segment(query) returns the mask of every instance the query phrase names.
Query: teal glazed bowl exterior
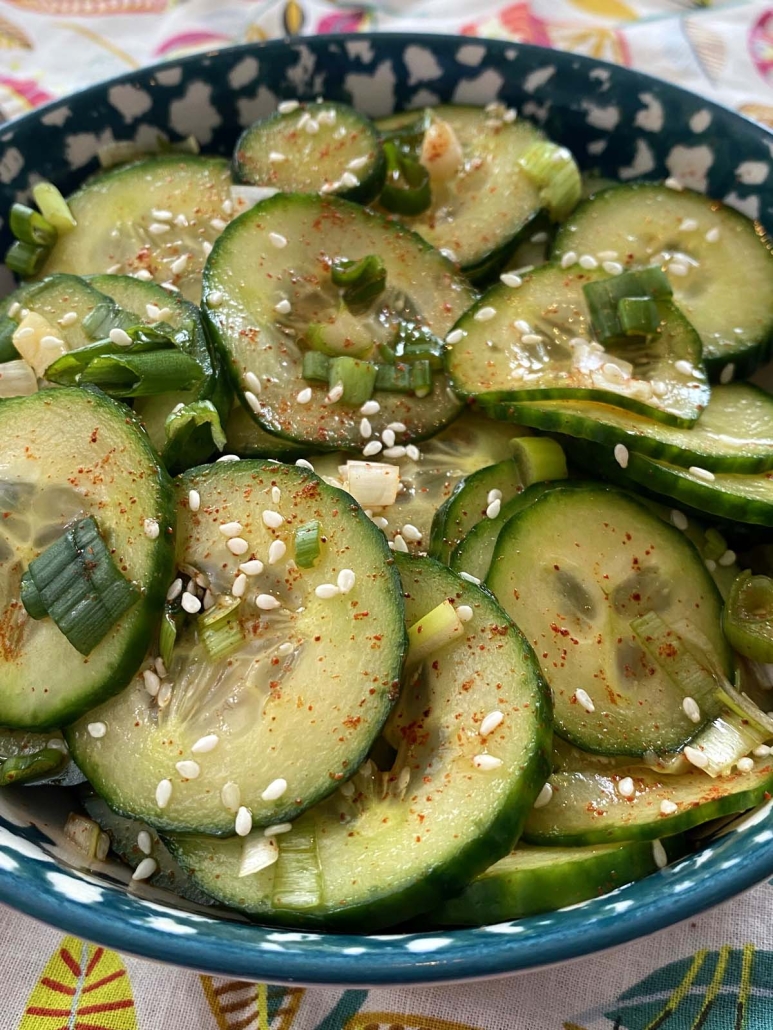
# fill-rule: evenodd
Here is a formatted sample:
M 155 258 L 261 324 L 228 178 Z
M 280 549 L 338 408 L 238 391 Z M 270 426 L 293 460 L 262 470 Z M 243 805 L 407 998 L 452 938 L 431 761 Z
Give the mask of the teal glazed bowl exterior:
M 350 102 L 372 117 L 446 101 L 482 105 L 498 99 L 539 123 L 554 138 L 570 147 L 581 164 L 617 179 L 677 177 L 681 182 L 737 207 L 773 234 L 773 137 L 764 128 L 710 102 L 641 73 L 570 54 L 505 42 L 429 35 L 367 34 L 293 39 L 209 52 L 128 74 L 53 103 L 0 128 L 0 211 L 5 215 L 13 201 L 27 198 L 31 184 L 43 176 L 69 192 L 97 167 L 96 150 L 114 140 L 155 141 L 159 131 L 174 140 L 194 133 L 205 150 L 229 155 L 241 127 L 274 110 L 279 99 L 324 97 Z M 62 787 L 6 788 L 0 794 L 0 900 L 47 923 L 121 951 L 231 977 L 285 983 L 341 985 L 423 984 L 507 974 L 583 955 L 626 942 L 692 916 L 773 875 L 773 817 L 770 802 L 694 854 L 638 882 L 569 909 L 478 929 L 367 936 L 289 932 L 250 923 L 230 912 L 193 905 L 146 885 L 129 887 L 128 870 L 110 861 L 86 870 L 61 831 L 73 801 Z

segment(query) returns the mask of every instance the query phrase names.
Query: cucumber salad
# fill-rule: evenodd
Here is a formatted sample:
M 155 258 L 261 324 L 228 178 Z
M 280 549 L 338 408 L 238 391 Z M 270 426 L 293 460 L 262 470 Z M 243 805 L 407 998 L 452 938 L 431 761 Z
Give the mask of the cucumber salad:
M 132 890 L 154 886 L 276 926 L 354 931 L 495 923 L 585 901 L 654 872 L 694 849 L 773 794 L 773 395 L 749 380 L 769 360 L 773 338 L 773 257 L 759 225 L 676 181 L 590 185 L 568 151 L 505 105 L 439 107 L 370 121 L 343 103 L 287 101 L 241 134 L 230 162 L 184 141 L 148 155 L 123 142 L 99 153 L 101 168 L 68 198 L 44 181 L 8 213 L 15 240 L 5 259 L 21 283 L 0 308 L 0 786 L 56 784 L 73 863 L 99 870 L 110 849 L 129 866 Z

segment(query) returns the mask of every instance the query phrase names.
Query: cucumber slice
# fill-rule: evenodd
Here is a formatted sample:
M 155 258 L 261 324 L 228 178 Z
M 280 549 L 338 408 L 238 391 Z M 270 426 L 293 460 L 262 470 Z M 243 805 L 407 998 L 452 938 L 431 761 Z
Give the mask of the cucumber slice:
M 406 682 L 395 713 L 401 744 L 391 772 L 381 773 L 370 763 L 351 781 L 353 786 L 306 814 L 289 832 L 275 837 L 279 853 L 276 863 L 252 875 L 238 877 L 243 846 L 237 841 L 175 836 L 169 844 L 178 860 L 205 892 L 266 922 L 373 931 L 435 907 L 512 847 L 524 816 L 544 782 L 549 752 L 549 702 L 530 647 L 491 597 L 432 560 L 396 556 L 406 596 L 407 624 L 413 624 L 445 599 L 473 609 L 464 633 L 433 657 L 415 678 Z M 477 732 L 486 713 L 501 710 L 505 721 L 483 741 Z M 478 769 L 472 760 L 483 753 L 502 759 L 498 768 Z
M 650 840 L 679 833 L 719 817 L 747 810 L 765 801 L 773 788 L 773 763 L 766 759 L 756 761 L 753 771 L 712 778 L 698 770 L 676 775 L 665 775 L 639 767 L 620 768 L 610 772 L 592 771 L 554 773 L 549 779 L 553 792 L 550 802 L 543 807 L 532 809 L 524 830 L 524 840 L 534 844 L 560 846 L 599 844 L 623 840 Z M 621 795 L 619 787 L 622 780 L 632 779 L 635 794 L 630 797 Z M 671 803 L 666 805 L 667 815 L 660 809 L 663 802 Z
M 230 191 L 231 180 L 228 164 L 224 159 L 191 155 L 171 155 L 141 161 L 116 168 L 90 180 L 68 199 L 70 209 L 78 224 L 76 228 L 59 238 L 43 268 L 43 276 L 59 271 L 83 275 L 97 273 L 148 273 L 156 282 L 178 288 L 185 297 L 197 303 L 199 299 L 201 274 L 208 251 L 230 217 L 233 207 Z
M 178 477 L 178 561 L 190 574 L 205 574 L 211 595 L 236 608 L 236 623 L 244 640 L 236 652 L 212 660 L 202 638 L 207 612 L 191 619 L 178 635 L 163 695 L 149 697 L 141 676 L 124 693 L 69 729 L 66 735 L 76 761 L 111 807 L 167 831 L 194 831 L 225 835 L 235 832 L 234 809 L 247 808 L 256 826 L 291 820 L 355 772 L 379 732 L 395 699 L 405 642 L 399 581 L 384 538 L 347 495 L 328 487 L 307 470 L 269 462 L 245 461 L 212 464 Z M 299 569 L 292 558 L 295 529 L 315 518 L 321 523 L 323 551 L 313 568 Z M 352 589 L 335 597 L 317 596 L 316 588 L 345 581 L 342 569 L 354 572 Z M 220 525 L 240 524 L 238 540 L 248 541 L 247 551 L 233 555 Z M 264 572 L 238 579 L 240 565 L 255 558 L 265 562 Z M 161 808 L 156 789 L 162 780 L 171 781 L 171 796 Z M 88 733 L 88 722 L 105 722 L 107 733 L 97 740 Z M 191 513 L 188 503 L 189 490 L 199 491 L 200 509 Z M 214 750 L 199 753 L 197 742 L 215 735 Z M 274 523 L 273 512 L 285 519 L 276 529 L 270 529 L 263 515 Z M 286 544 L 284 555 L 268 551 L 276 540 Z
M 553 257 L 559 259 L 570 253 L 596 255 L 601 251 L 617 252 L 616 260 L 630 268 L 660 263 L 668 274 L 674 291 L 674 300 L 701 336 L 705 363 L 714 379 L 747 376 L 767 357 L 773 329 L 773 263 L 767 242 L 756 225 L 743 215 L 713 199 L 688 190 L 678 191 L 647 182 L 614 187 L 600 192 L 578 207 L 561 229 L 554 246 Z M 739 311 L 738 297 L 744 298 Z
M 650 842 L 634 842 L 578 847 L 535 847 L 524 844 L 492 866 L 466 887 L 460 895 L 445 902 L 432 916 L 433 924 L 440 926 L 481 926 L 556 910 L 597 897 L 656 872 L 659 867 Z M 679 857 L 686 849 L 679 838 L 666 841 L 666 855 L 669 860 Z
M 773 527 L 773 471 L 750 474 L 712 473 L 697 466 L 697 472 L 663 462 L 635 453 L 628 455 L 625 470 L 620 466 L 609 449 L 590 442 L 565 439 L 564 444 L 575 461 L 618 484 L 626 486 L 634 485 L 659 498 L 667 498 L 681 506 L 686 506 L 705 515 L 716 516 L 730 523 L 743 523 Z
M 521 424 L 550 432 L 557 432 L 611 446 L 622 444 L 630 450 L 684 467 L 699 466 L 711 471 L 749 474 L 773 469 L 773 397 L 752 384 L 738 383 L 713 387 L 707 407 L 690 429 L 679 429 L 611 406 L 590 401 L 570 400 L 513 403 L 508 406 L 509 417 Z
M 585 750 L 610 754 L 642 754 L 676 749 L 700 729 L 682 711 L 682 702 L 689 689 L 706 686 L 698 698 L 703 724 L 719 712 L 713 700 L 714 678 L 707 668 L 704 682 L 689 688 L 681 678 L 650 658 L 638 640 L 631 622 L 654 610 L 668 627 L 684 618 L 715 649 L 705 657 L 731 677 L 732 660 L 719 626 L 721 600 L 700 556 L 684 535 L 623 493 L 591 483 L 569 489 L 556 486 L 510 519 L 500 533 L 486 583 L 535 648 L 544 674 L 553 688 L 557 732 Z
M 203 327 L 199 310 L 191 303 L 151 282 L 144 282 L 131 276 L 97 275 L 88 279 L 94 287 L 113 300 L 120 308 L 137 313 L 143 321 L 152 323 L 160 319 L 178 331 L 185 330 L 185 336 L 180 338 L 181 349 L 195 359 L 204 371 L 204 378 L 197 389 L 135 399 L 134 408 L 143 422 L 150 438 L 170 472 L 175 473 L 204 462 L 223 445 L 222 433 L 232 400 L 232 392 L 223 371 L 217 352 L 210 348 Z M 168 415 L 180 404 L 187 405 L 210 401 L 214 409 L 210 420 L 197 425 L 189 423 L 182 429 L 176 421 L 167 427 Z
M 265 458 L 269 457 L 290 462 L 300 458 L 309 458 L 309 447 L 267 432 L 254 420 L 241 403 L 237 401 L 233 405 L 225 425 L 226 441 L 225 451 L 243 458 Z
M 24 285 L 11 296 L 12 302 L 18 302 L 22 308 L 38 314 L 49 322 L 54 335 L 63 341 L 66 350 L 72 350 L 94 343 L 93 339 L 84 332 L 82 321 L 105 297 L 97 288 L 76 275 L 64 274 L 54 274 L 39 283 Z M 21 311 L 12 319 L 17 323 L 21 321 Z
M 431 181 L 432 201 L 429 209 L 414 217 L 401 216 L 401 220 L 435 247 L 445 251 L 464 269 L 482 275 L 494 260 L 503 259 L 522 231 L 538 213 L 541 207 L 538 189 L 517 162 L 533 144 L 544 139 L 543 134 L 527 120 L 507 122 L 476 107 L 441 105 L 422 114 L 407 112 L 376 122 L 382 137 L 399 129 L 414 126 L 414 136 L 409 144 L 420 157 L 425 134 L 426 127 L 439 121 L 450 126 L 459 148 L 459 160 L 444 180 L 434 175 Z
M 147 880 L 156 887 L 168 890 L 181 897 L 200 905 L 213 905 L 213 899 L 199 890 L 177 863 L 164 843 L 153 828 L 141 821 L 121 816 L 112 811 L 104 800 L 94 793 L 86 793 L 81 802 L 86 812 L 110 838 L 111 847 L 121 860 L 133 870 L 147 857 L 152 857 L 158 868 Z M 140 839 L 145 846 L 145 851 L 140 846 Z
M 340 302 L 339 288 L 333 285 L 329 272 L 336 258 L 355 260 L 376 253 L 387 267 L 386 289 L 367 313 L 349 319 L 363 335 L 370 353 L 375 343 L 389 343 L 400 320 L 408 318 L 442 338 L 472 299 L 472 290 L 447 261 L 411 232 L 345 201 L 302 195 L 278 194 L 242 215 L 220 238 L 205 268 L 205 317 L 225 356 L 243 403 L 254 410 L 256 420 L 268 431 L 322 449 L 363 448 L 361 403 L 327 402 L 328 385 L 303 379 L 303 353 L 311 354 L 302 341 L 309 325 L 327 323 Z M 376 390 L 380 411 L 369 420 L 377 437 L 393 421 L 406 425 L 408 438 L 423 438 L 437 432 L 459 412 L 459 403 L 448 390 L 445 376 L 439 372 L 433 376 L 432 392 L 424 397 Z M 245 279 L 244 268 L 253 270 Z
M 509 419 L 511 402 L 531 400 L 578 399 L 593 400 L 638 412 L 658 421 L 689 428 L 708 403 L 709 390 L 701 362 L 701 340 L 678 309 L 668 300 L 657 301 L 661 322 L 660 332 L 646 343 L 643 338 L 632 338 L 630 342 L 606 351 L 593 337 L 582 284 L 608 277 L 597 271 L 572 271 L 552 263 L 533 270 L 516 290 L 502 283 L 489 289 L 458 321 L 452 340 L 461 332 L 462 338 L 447 347 L 446 364 L 455 392 L 466 398 L 474 399 L 496 417 Z
M 514 460 L 509 459 L 479 470 L 458 483 L 452 495 L 436 512 L 432 523 L 428 551 L 431 556 L 447 565 L 452 551 L 477 523 L 483 520 L 493 520 L 500 513 L 501 507 L 525 489 Z
M 92 391 L 63 388 L 3 402 L 0 406 L 0 439 L 2 443 L 2 508 L 5 516 L 0 529 L 0 608 L 2 612 L 4 661 L 0 665 L 0 725 L 40 729 L 61 726 L 123 688 L 136 672 L 160 615 L 173 561 L 172 537 L 173 515 L 170 485 L 145 436 L 124 406 Z M 93 514 L 123 574 L 141 589 L 141 599 L 124 615 L 85 661 L 50 619 L 30 620 L 20 602 L 20 580 L 30 561 L 54 541 L 74 518 Z M 153 540 L 145 530 L 145 521 L 159 531 Z
M 293 111 L 275 113 L 256 122 L 243 132 L 236 145 L 233 162 L 235 179 L 240 182 L 275 188 L 283 192 L 318 192 L 338 195 L 349 200 L 366 203 L 378 195 L 384 180 L 385 162 L 378 134 L 372 122 L 346 104 L 323 101 L 311 104 L 299 104 Z

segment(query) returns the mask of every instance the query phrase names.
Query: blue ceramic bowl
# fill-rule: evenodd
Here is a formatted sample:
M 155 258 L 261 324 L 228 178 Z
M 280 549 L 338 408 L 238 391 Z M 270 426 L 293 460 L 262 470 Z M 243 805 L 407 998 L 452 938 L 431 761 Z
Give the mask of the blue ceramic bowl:
M 280 41 L 207 53 L 130 74 L 86 90 L 30 114 L 0 129 L 0 211 L 5 212 L 42 175 L 68 192 L 96 167 L 95 151 L 111 139 L 146 141 L 162 131 L 174 139 L 194 133 L 205 149 L 229 154 L 240 128 L 274 109 L 280 98 L 321 96 L 349 101 L 371 116 L 441 102 L 483 104 L 500 99 L 541 124 L 551 136 L 571 147 L 581 163 L 616 179 L 677 177 L 684 183 L 737 206 L 773 233 L 773 137 L 765 129 L 703 99 L 639 73 L 573 55 L 504 42 L 452 37 L 384 34 Z M 122 951 L 232 977 L 313 984 L 360 985 L 427 983 L 504 974 L 578 956 L 636 938 L 698 913 L 773 874 L 773 821 L 769 804 L 700 852 L 642 881 L 570 909 L 480 929 L 366 937 L 289 932 L 252 925 L 232 914 L 198 908 L 148 887 L 128 889 L 126 869 L 108 863 L 86 872 L 60 832 L 71 801 L 53 788 L 19 788 L 0 791 L 0 899 L 50 924 Z

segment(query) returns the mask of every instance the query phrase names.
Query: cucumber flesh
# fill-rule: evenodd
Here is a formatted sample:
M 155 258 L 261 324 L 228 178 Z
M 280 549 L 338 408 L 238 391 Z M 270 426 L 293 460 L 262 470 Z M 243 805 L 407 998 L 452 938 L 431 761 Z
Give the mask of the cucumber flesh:
M 637 841 L 582 847 L 536 847 L 524 844 L 492 866 L 477 878 L 457 897 L 445 902 L 433 915 L 433 923 L 440 926 L 482 926 L 559 909 L 597 897 L 656 872 L 659 867 L 649 841 Z M 684 844 L 677 838 L 666 841 L 667 858 L 672 859 L 684 853 Z
M 61 726 L 124 687 L 137 670 L 161 611 L 173 561 L 171 487 L 147 439 L 124 406 L 96 393 L 75 388 L 62 388 L 0 403 L 0 438 L 3 442 L 2 478 L 0 486 L 4 516 L 0 530 L 0 604 L 5 642 L 5 661 L 0 664 L 0 725 L 36 729 Z M 20 601 L 20 579 L 30 562 L 60 535 L 73 518 L 92 514 L 122 573 L 141 590 L 141 599 L 123 615 L 85 661 L 50 619 L 30 620 Z M 160 531 L 154 540 L 144 531 L 146 519 L 156 520 Z
M 311 104 L 301 104 L 289 113 L 277 112 L 258 121 L 243 132 L 236 145 L 233 162 L 235 178 L 240 182 L 273 188 L 283 192 L 318 192 L 337 195 L 365 204 L 378 194 L 384 181 L 385 163 L 378 134 L 372 122 L 347 105 L 324 101 Z
M 549 432 L 557 432 L 613 447 L 620 444 L 637 453 L 685 467 L 698 466 L 711 471 L 750 474 L 773 469 L 773 398 L 763 390 L 745 382 L 713 387 L 707 407 L 689 430 L 678 428 L 609 405 L 590 401 L 564 399 L 509 404 L 509 417 L 521 424 Z
M 393 768 L 383 775 L 370 763 L 355 776 L 348 796 L 341 792 L 300 819 L 290 832 L 276 837 L 279 855 L 277 863 L 251 876 L 237 877 L 242 845 L 236 840 L 214 841 L 202 837 L 176 836 L 169 842 L 174 854 L 203 891 L 267 923 L 374 931 L 435 907 L 498 858 L 508 853 L 519 833 L 522 819 L 544 782 L 549 750 L 549 705 L 532 651 L 490 595 L 433 561 L 397 555 L 406 601 L 407 624 L 413 624 L 445 598 L 474 610 L 462 636 L 434 656 L 422 673 L 405 683 L 396 714 L 401 743 Z M 498 729 L 482 741 L 477 730 L 484 715 L 495 708 L 506 716 Z M 477 769 L 472 759 L 484 752 L 502 759 L 501 767 Z
M 59 238 L 43 268 L 42 275 L 65 272 L 81 275 L 101 273 L 148 274 L 159 284 L 170 284 L 195 303 L 199 300 L 202 269 L 208 252 L 233 210 L 230 191 L 231 179 L 228 164 L 224 159 L 191 155 L 176 155 L 148 159 L 116 168 L 90 180 L 68 199 L 70 209 L 78 224 L 76 228 Z M 188 260 L 178 264 L 185 254 Z
M 630 623 L 654 611 L 668 627 L 684 619 L 714 648 L 706 656 L 707 696 L 696 697 L 704 724 L 719 711 L 713 699 L 713 667 L 731 675 L 732 660 L 719 628 L 721 599 L 700 555 L 678 530 L 662 521 L 634 499 L 618 491 L 592 483 L 567 489 L 557 486 L 512 517 L 500 532 L 486 583 L 531 642 L 554 694 L 556 731 L 583 749 L 608 754 L 635 754 L 675 750 L 700 729 L 681 710 L 687 687 L 645 652 Z
M 618 251 L 618 261 L 630 269 L 659 263 L 669 275 L 674 292 L 674 301 L 701 336 L 705 363 L 716 380 L 728 366 L 730 375 L 746 376 L 768 356 L 773 327 L 773 260 L 766 239 L 749 219 L 715 200 L 689 190 L 677 191 L 656 184 L 642 183 L 612 187 L 597 194 L 578 207 L 563 226 L 554 244 L 553 257 L 558 260 L 572 250 L 577 256 L 605 251 Z
M 226 442 L 225 451 L 243 458 L 271 458 L 291 462 L 299 458 L 309 459 L 310 450 L 308 445 L 298 443 L 267 432 L 250 415 L 242 403 L 235 401 L 225 423 Z
M 193 831 L 224 835 L 235 832 L 235 808 L 248 808 L 255 826 L 292 820 L 351 776 L 365 757 L 395 701 L 405 643 L 402 596 L 385 538 L 346 495 L 327 486 L 307 470 L 269 462 L 244 461 L 211 464 L 177 478 L 178 562 L 191 575 L 205 575 L 212 595 L 231 604 L 240 565 L 255 558 L 265 563 L 262 573 L 247 577 L 236 617 L 243 639 L 238 651 L 211 660 L 201 638 L 202 625 L 195 616 L 181 629 L 168 668 L 168 704 L 149 696 L 140 675 L 128 690 L 66 731 L 72 754 L 97 791 L 121 814 L 131 815 L 165 831 Z M 294 529 L 316 518 L 321 523 L 322 553 L 312 568 L 302 570 L 294 564 Z M 249 549 L 239 556 L 231 554 L 220 525 L 238 522 Z M 316 588 L 337 583 L 344 568 L 355 574 L 351 590 L 329 598 L 317 596 Z M 171 797 L 163 808 L 158 804 L 157 787 L 161 780 L 171 780 Z M 228 783 L 237 785 L 238 802 L 228 806 L 221 793 Z M 107 733 L 96 740 L 87 729 L 94 720 L 106 723 Z M 285 544 L 286 551 L 269 564 L 269 548 L 277 540 Z M 265 525 L 264 513 L 281 514 L 284 520 L 276 530 Z M 192 488 L 200 494 L 200 511 L 191 513 L 187 498 Z M 193 746 L 214 734 L 215 748 L 200 754 Z M 278 599 L 280 605 L 267 609 L 264 594 Z
M 701 360 L 700 338 L 674 304 L 666 300 L 657 301 L 661 321 L 659 332 L 648 340 L 633 336 L 629 342 L 606 349 L 594 338 L 582 285 L 609 277 L 601 271 L 566 270 L 556 263 L 533 269 L 517 289 L 499 283 L 487 291 L 461 318 L 453 331 L 464 335 L 446 349 L 446 366 L 457 394 L 478 402 L 495 417 L 510 419 L 510 403 L 531 400 L 592 400 L 633 411 L 665 423 L 689 428 L 707 405 L 710 392 Z
M 220 237 L 204 272 L 205 317 L 229 365 L 234 384 L 245 407 L 253 410 L 256 421 L 268 432 L 307 444 L 311 449 L 363 448 L 361 403 L 327 402 L 330 383 L 311 382 L 303 378 L 303 356 L 309 354 L 304 335 L 310 325 L 329 322 L 340 305 L 339 288 L 333 285 L 329 272 L 335 259 L 357 260 L 374 253 L 381 257 L 387 269 L 386 289 L 356 323 L 366 336 L 368 349 L 392 340 L 397 326 L 407 318 L 442 339 L 473 297 L 471 289 L 446 260 L 411 232 L 345 201 L 300 194 L 278 194 L 246 212 Z M 381 408 L 370 420 L 374 439 L 394 421 L 406 425 L 406 442 L 434 434 L 460 412 L 459 401 L 449 392 L 443 372 L 434 375 L 428 397 L 377 390 L 374 396 Z M 287 303 L 291 309 L 280 315 L 275 307 Z M 253 270 L 248 278 L 242 273 L 245 267 Z
M 536 845 L 569 846 L 606 843 L 613 841 L 651 840 L 679 833 L 713 819 L 747 810 L 761 803 L 773 788 L 773 763 L 767 759 L 757 761 L 753 770 L 746 773 L 736 772 L 714 779 L 699 770 L 676 775 L 665 775 L 639 767 L 619 768 L 613 771 L 557 772 L 549 779 L 554 794 L 548 804 L 530 812 L 524 832 L 524 840 Z M 634 797 L 622 797 L 619 791 L 619 783 L 628 777 L 634 782 Z M 661 804 L 665 801 L 678 806 L 672 814 L 662 814 Z

